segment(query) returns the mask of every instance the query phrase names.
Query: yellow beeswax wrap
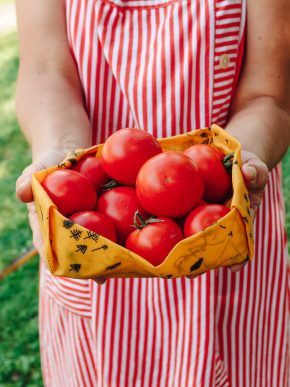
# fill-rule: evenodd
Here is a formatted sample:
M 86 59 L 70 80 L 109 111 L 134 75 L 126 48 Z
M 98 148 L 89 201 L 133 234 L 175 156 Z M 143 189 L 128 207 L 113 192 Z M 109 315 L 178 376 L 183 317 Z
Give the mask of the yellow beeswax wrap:
M 221 150 L 226 155 L 234 152 L 232 172 L 233 196 L 228 202 L 231 211 L 216 223 L 202 231 L 178 243 L 167 256 L 163 263 L 155 267 L 140 256 L 113 242 L 73 222 L 61 215 L 41 185 L 45 176 L 60 168 L 69 168 L 85 155 L 91 153 L 99 157 L 102 150 L 102 145 L 95 146 L 86 150 L 78 150 L 67 156 L 62 164 L 41 171 L 33 175 L 32 184 L 34 197 L 44 243 L 45 253 L 45 262 L 48 268 L 54 275 L 75 278 L 91 278 L 99 276 L 110 277 L 157 277 L 172 278 L 191 275 L 197 275 L 213 269 L 243 262 L 252 258 L 254 245 L 248 194 L 241 173 L 241 147 L 238 141 L 216 125 L 210 127 L 193 131 L 186 134 L 158 140 L 162 147 L 163 151 L 176 151 L 181 152 L 195 144 L 208 144 Z

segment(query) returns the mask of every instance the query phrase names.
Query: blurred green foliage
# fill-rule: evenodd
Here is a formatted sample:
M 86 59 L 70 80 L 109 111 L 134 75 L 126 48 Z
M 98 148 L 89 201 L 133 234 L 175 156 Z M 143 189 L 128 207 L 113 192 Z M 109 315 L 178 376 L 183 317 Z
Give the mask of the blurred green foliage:
M 0 269 L 32 245 L 31 234 L 28 224 L 26 206 L 18 201 L 15 196 L 15 181 L 25 166 L 30 163 L 30 151 L 25 140 L 18 127 L 15 116 L 14 102 L 15 86 L 18 63 L 18 54 L 17 37 L 15 33 L 0 36 L 0 166 Z M 38 331 L 38 259 L 34 258 L 23 267 L 0 282 L 0 386 L 13 386 L 17 387 L 42 386 L 42 380 L 40 366 Z

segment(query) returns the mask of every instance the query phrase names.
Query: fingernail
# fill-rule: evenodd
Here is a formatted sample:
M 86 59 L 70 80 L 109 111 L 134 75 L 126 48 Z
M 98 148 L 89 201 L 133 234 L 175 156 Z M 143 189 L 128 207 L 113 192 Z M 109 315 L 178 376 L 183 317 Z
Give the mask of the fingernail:
M 232 273 L 236 273 L 238 272 L 244 267 L 246 263 L 245 262 L 243 263 L 238 264 L 228 267 L 228 268 Z
M 244 262 L 240 264 L 235 265 L 238 266 L 236 269 L 232 269 L 230 266 L 229 269 L 232 273 L 237 273 L 241 271 L 247 264 L 249 262 Z
M 22 198 L 22 193 L 26 191 L 24 190 L 25 186 L 25 182 L 21 182 L 18 186 L 16 183 L 15 195 L 18 200 L 21 200 Z
M 106 279 L 94 279 L 95 282 L 97 282 L 97 284 L 102 285 L 106 282 Z
M 251 180 L 253 183 L 256 179 L 257 172 L 255 167 L 251 166 L 248 166 L 248 170 L 250 174 L 251 178 Z

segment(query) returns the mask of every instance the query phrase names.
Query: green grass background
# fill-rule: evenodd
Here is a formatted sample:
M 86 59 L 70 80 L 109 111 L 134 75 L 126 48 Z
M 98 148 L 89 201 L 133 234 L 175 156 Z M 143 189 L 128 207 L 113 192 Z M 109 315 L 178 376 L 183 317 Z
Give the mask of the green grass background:
M 30 163 L 30 152 L 26 142 L 19 130 L 15 116 L 14 102 L 15 86 L 18 63 L 18 50 L 16 33 L 0 35 L 0 215 L 0 269 L 2 269 L 6 264 L 31 246 L 31 234 L 27 221 L 26 206 L 15 199 L 15 181 L 25 166 Z M 36 386 L 42 386 L 39 352 L 37 310 L 38 306 L 38 259 L 34 258 L 23 267 L 0 282 L 0 386 L 13 386 L 17 387 Z
M 31 246 L 31 233 L 27 222 L 26 207 L 16 200 L 14 191 L 15 181 L 23 169 L 30 161 L 30 151 L 18 127 L 15 116 L 14 101 L 15 86 L 18 63 L 18 50 L 16 32 L 0 36 L 0 215 L 0 269 L 17 256 Z M 38 259 L 35 258 L 24 266 L 0 282 L 0 387 L 5 386 L 25 387 L 30 386 L 42 386 L 40 366 L 37 317 L 38 299 Z M 284 191 L 287 210 L 287 226 L 288 238 L 290 234 L 290 151 L 283 161 L 284 181 Z

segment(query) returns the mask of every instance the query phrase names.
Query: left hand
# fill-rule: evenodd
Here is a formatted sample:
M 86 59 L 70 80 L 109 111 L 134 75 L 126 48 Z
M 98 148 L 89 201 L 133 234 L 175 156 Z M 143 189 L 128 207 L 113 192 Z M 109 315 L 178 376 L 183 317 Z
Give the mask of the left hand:
M 242 163 L 242 172 L 245 183 L 248 190 L 249 197 L 250 203 L 250 209 L 252 221 L 253 223 L 256 216 L 259 207 L 261 203 L 266 185 L 268 181 L 268 177 L 269 173 L 267 165 L 258 158 L 254 153 L 247 151 L 241 151 Z M 245 266 L 247 262 L 234 265 L 228 267 L 232 272 L 236 272 L 241 270 Z M 188 278 L 193 278 L 197 276 L 188 276 Z
M 242 157 L 242 172 L 245 183 L 248 190 L 250 202 L 250 209 L 252 221 L 254 222 L 258 209 L 261 203 L 266 185 L 268 181 L 269 171 L 267 165 L 258 158 L 254 153 L 247 151 L 242 151 L 241 155 Z M 235 265 L 229 267 L 231 271 L 235 272 L 240 270 L 244 267 L 246 263 L 243 263 Z

